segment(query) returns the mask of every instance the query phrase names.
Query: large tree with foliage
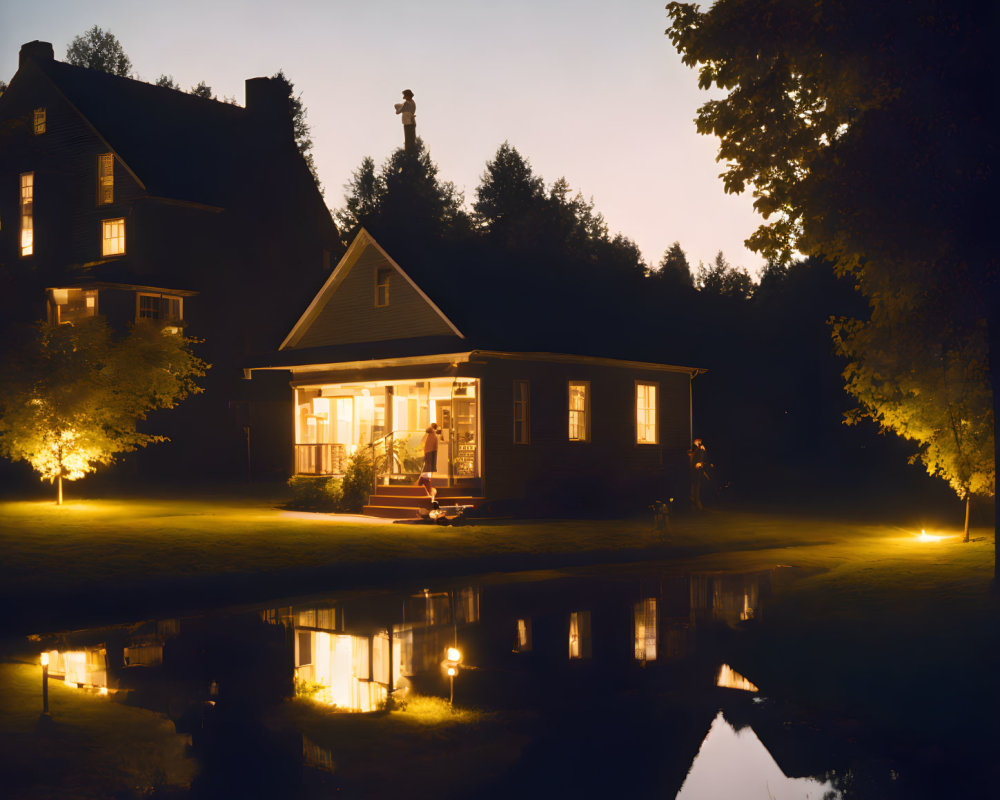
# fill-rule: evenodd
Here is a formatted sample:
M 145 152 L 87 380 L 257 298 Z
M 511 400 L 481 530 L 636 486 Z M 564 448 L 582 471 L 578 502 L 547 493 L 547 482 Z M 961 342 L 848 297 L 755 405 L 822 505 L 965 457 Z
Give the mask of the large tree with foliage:
M 67 48 L 66 61 L 71 64 L 128 78 L 132 71 L 132 63 L 120 42 L 110 31 L 106 31 L 96 26 L 75 37 Z
M 30 338 L 8 355 L 0 379 L 0 453 L 13 461 L 26 460 L 43 479 L 58 484 L 58 502 L 62 504 L 62 480 L 78 480 L 102 465 L 110 464 L 119 455 L 166 439 L 162 436 L 138 430 L 140 424 L 152 410 L 172 408 L 191 393 L 202 391 L 194 381 L 205 373 L 207 365 L 191 353 L 191 340 L 148 321 L 138 324 L 125 335 L 115 336 L 100 316 L 71 324 L 55 325 L 40 323 Z
M 285 89 L 288 95 L 289 109 L 292 119 L 294 140 L 299 151 L 306 163 L 317 185 L 322 193 L 322 185 L 319 179 L 314 157 L 312 152 L 313 144 L 311 136 L 311 128 L 306 120 L 308 113 L 302 98 L 302 93 L 296 94 L 294 90 L 294 85 L 285 75 L 282 69 L 271 77 L 280 83 Z
M 937 326 L 946 364 L 965 365 L 968 380 L 986 381 L 986 373 L 967 359 L 968 348 L 989 353 L 994 405 L 1000 368 L 1000 326 L 996 252 L 983 233 L 990 228 L 991 179 L 997 146 L 991 123 L 990 25 L 983 5 L 921 0 L 906 4 L 781 0 L 720 0 L 704 12 L 692 4 L 669 3 L 669 35 L 689 66 L 698 67 L 701 87 L 722 89 L 727 96 L 703 104 L 695 121 L 700 132 L 718 135 L 725 190 L 739 193 L 750 187 L 764 222 L 747 243 L 773 261 L 785 261 L 794 250 L 825 258 L 853 280 L 871 305 L 872 319 L 843 330 L 842 348 L 860 373 L 881 362 L 884 379 L 901 386 L 907 379 L 906 368 L 937 369 L 931 360 L 885 360 L 880 337 L 860 335 L 883 314 L 914 342 L 921 341 L 926 325 Z M 898 433 L 904 431 L 876 406 L 867 408 Z M 902 413 L 921 414 L 914 405 Z M 991 453 L 992 440 L 980 442 Z
M 665 252 L 656 270 L 651 273 L 650 277 L 668 287 L 673 288 L 681 287 L 690 289 L 694 287 L 694 279 L 688 259 L 681 247 L 679 241 L 675 241 Z

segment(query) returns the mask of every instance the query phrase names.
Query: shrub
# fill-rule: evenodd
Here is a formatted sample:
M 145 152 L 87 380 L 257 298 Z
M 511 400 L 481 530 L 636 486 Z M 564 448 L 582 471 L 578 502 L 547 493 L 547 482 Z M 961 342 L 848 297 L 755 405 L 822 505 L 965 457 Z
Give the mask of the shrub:
M 376 467 L 368 448 L 364 447 L 359 447 L 349 460 L 342 483 L 342 498 L 340 510 L 349 512 L 360 513 L 366 504 L 374 486 Z
M 292 499 L 284 506 L 290 509 L 312 511 L 339 511 L 343 503 L 342 479 L 325 476 L 294 476 L 288 480 L 288 485 L 292 491 Z

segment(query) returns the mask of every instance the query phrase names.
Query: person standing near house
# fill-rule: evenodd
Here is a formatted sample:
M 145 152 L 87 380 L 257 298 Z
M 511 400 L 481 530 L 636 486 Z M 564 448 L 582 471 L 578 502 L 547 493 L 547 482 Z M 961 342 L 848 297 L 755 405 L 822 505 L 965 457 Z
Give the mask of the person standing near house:
M 433 474 L 436 470 L 437 456 L 439 440 L 436 423 L 431 423 L 427 429 L 421 443 L 424 453 L 424 462 L 422 471 L 417 483 L 425 488 L 433 501 L 436 497 L 436 489 L 432 484 Z
M 711 465 L 708 452 L 701 438 L 695 438 L 689 451 L 689 458 L 691 477 L 691 508 L 700 511 L 704 510 L 701 494 L 704 484 L 710 479 L 707 470 Z
M 413 93 L 409 88 L 401 92 L 404 99 L 402 103 L 398 103 L 394 105 L 395 111 L 397 115 L 402 115 L 402 121 L 404 133 L 404 150 L 408 153 L 414 153 L 416 148 L 415 119 L 415 113 L 416 107 L 413 98 Z

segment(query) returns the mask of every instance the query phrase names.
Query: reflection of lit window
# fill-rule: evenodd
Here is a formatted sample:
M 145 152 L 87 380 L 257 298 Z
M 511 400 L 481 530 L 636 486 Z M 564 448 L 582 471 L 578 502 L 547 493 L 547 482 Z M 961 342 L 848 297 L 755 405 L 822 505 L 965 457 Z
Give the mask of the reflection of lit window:
M 391 270 L 387 269 L 378 269 L 376 275 L 375 302 L 375 307 L 383 307 L 389 305 L 389 285 Z
M 34 109 L 33 118 L 34 134 L 39 135 L 44 134 L 46 130 L 46 109 L 44 107 L 40 108 Z
M 569 640 L 569 659 L 585 659 L 591 657 L 591 618 L 590 611 L 580 611 L 570 613 Z
M 589 441 L 590 416 L 589 401 L 589 382 L 570 381 L 568 385 L 568 399 L 569 441 Z
M 71 323 L 86 318 L 95 316 L 97 312 L 97 289 L 54 288 L 49 291 L 49 322 L 53 324 Z
M 653 444 L 658 444 L 657 413 L 657 396 L 658 384 L 636 382 L 636 443 Z
M 514 380 L 513 385 L 513 397 L 514 443 L 523 444 L 528 444 L 530 440 L 529 395 L 529 382 L 525 380 Z
M 102 220 L 102 254 L 105 256 L 120 255 L 125 253 L 125 221 L 122 217 L 116 219 Z
M 720 668 L 717 678 L 716 685 L 720 687 L 736 689 L 755 693 L 759 691 L 757 686 L 727 665 L 723 664 Z
M 20 251 L 22 256 L 29 256 L 33 254 L 33 196 L 34 172 L 28 172 L 20 174 Z
M 530 618 L 517 619 L 517 637 L 515 651 L 519 653 L 528 652 L 532 651 L 532 627 Z
M 97 190 L 98 196 L 97 201 L 99 205 L 109 204 L 113 202 L 114 198 L 114 158 L 113 154 L 103 154 L 98 156 L 98 185 Z
M 646 598 L 635 605 L 634 609 L 635 631 L 635 659 L 642 662 L 657 660 L 657 611 L 655 598 Z

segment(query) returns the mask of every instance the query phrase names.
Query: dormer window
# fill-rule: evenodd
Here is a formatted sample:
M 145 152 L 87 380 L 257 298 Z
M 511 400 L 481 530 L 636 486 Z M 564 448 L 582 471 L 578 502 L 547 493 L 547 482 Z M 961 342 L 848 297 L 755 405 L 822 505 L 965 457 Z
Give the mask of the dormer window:
M 29 256 L 33 254 L 33 220 L 34 172 L 28 172 L 20 174 L 20 250 L 21 256 Z
M 380 269 L 376 271 L 375 304 L 376 307 L 383 307 L 389 305 L 389 287 L 390 277 L 392 269 Z
M 54 288 L 49 290 L 48 316 L 50 324 L 62 324 L 69 323 L 95 316 L 97 312 L 97 299 L 98 293 L 96 289 L 62 288 Z
M 40 135 L 46 133 L 46 109 L 42 107 L 34 109 L 33 116 L 33 125 L 34 135 Z
M 102 220 L 102 255 L 105 256 L 125 255 L 125 222 L 124 218 Z
M 110 204 L 114 202 L 114 155 L 109 153 L 98 156 L 98 174 L 97 197 L 98 205 Z

